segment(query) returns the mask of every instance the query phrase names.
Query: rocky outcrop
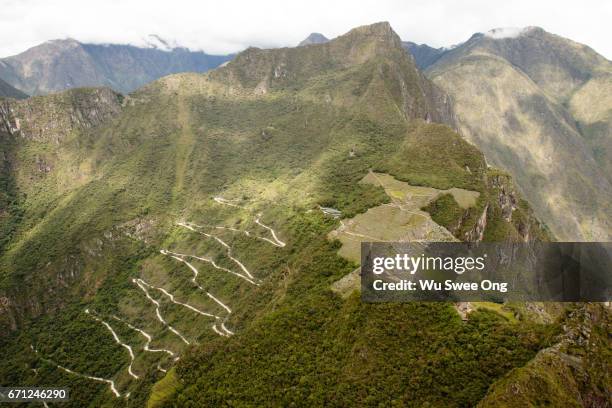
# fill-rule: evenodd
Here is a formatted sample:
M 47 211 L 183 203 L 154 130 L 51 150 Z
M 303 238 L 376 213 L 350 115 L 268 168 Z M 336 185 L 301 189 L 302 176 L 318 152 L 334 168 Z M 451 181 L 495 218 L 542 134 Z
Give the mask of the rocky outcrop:
M 494 188 L 498 190 L 498 203 L 501 209 L 501 215 L 506 222 L 511 222 L 513 213 L 516 208 L 517 203 L 517 199 L 515 191 L 512 188 L 509 177 L 500 175 L 494 175 L 491 179 L 491 183 Z
M 489 208 L 489 204 L 487 204 L 478 218 L 473 228 L 464 234 L 464 240 L 468 242 L 479 242 L 483 240 L 485 230 L 487 226 L 487 213 Z
M 58 144 L 71 132 L 77 129 L 88 129 L 99 125 L 113 117 L 121 111 L 123 96 L 107 88 L 71 90 L 63 93 L 41 97 L 32 98 L 22 101 L 4 101 L 0 106 L 0 125 L 4 131 L 12 135 L 18 135 L 29 140 L 51 142 Z
M 0 101 L 0 134 L 3 133 L 10 135 L 15 134 L 19 129 L 19 124 L 18 120 L 14 117 L 11 105 L 8 101 Z

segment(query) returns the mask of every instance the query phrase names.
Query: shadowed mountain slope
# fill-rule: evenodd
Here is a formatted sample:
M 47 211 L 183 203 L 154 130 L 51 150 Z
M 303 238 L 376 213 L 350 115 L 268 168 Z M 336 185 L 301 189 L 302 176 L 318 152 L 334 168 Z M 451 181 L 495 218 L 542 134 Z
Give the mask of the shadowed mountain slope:
M 431 47 L 426 44 L 418 44 L 411 42 L 403 42 L 404 48 L 414 57 L 417 67 L 422 70 L 426 69 L 437 61 L 442 55 L 449 50 L 445 48 L 435 48 Z
M 0 79 L 0 97 L 4 97 L 18 99 L 22 99 L 27 98 L 28 95 L 18 90 Z

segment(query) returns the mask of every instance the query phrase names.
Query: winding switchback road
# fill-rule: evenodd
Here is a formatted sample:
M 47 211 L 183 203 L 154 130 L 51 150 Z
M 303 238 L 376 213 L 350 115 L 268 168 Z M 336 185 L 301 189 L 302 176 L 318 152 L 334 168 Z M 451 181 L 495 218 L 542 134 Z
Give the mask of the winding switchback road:
M 280 240 L 277 236 L 275 230 L 261 222 L 260 220 L 261 214 L 258 214 L 257 218 L 255 220 L 256 223 L 262 227 L 270 231 L 275 242 L 271 242 L 275 245 L 279 247 L 285 247 L 286 243 Z
M 149 301 L 155 305 L 157 319 L 166 327 L 172 332 L 180 338 L 185 344 L 190 345 L 191 343 L 177 330 L 165 321 L 161 314 L 160 309 L 160 304 L 158 301 L 151 297 L 148 291 L 144 285 L 151 287 L 144 280 L 140 279 L 132 279 L 133 282 L 142 290 Z
M 85 313 L 89 315 L 97 321 L 104 325 L 111 333 L 113 337 L 115 342 L 125 348 L 128 352 L 130 356 L 130 363 L 128 366 L 128 371 L 129 375 L 136 379 L 139 379 L 139 376 L 134 373 L 132 369 L 132 366 L 135 358 L 134 353 L 130 345 L 126 344 L 127 343 L 122 342 L 116 333 L 110 325 L 105 321 L 101 319 L 94 314 L 89 311 L 89 309 L 85 309 Z
M 196 313 L 206 317 L 210 317 L 216 319 L 212 326 L 214 331 L 218 334 L 224 336 L 224 334 L 219 332 L 216 328 L 217 321 L 222 321 L 221 317 L 198 309 L 191 305 L 176 300 L 173 294 L 169 293 L 168 291 L 163 288 L 154 286 L 148 283 L 141 279 L 137 279 L 143 284 L 152 289 L 155 289 L 159 291 L 165 296 L 170 299 L 171 302 L 186 308 Z M 209 297 L 219 304 L 222 307 L 231 315 L 231 309 L 211 294 L 206 292 Z M 231 332 L 228 331 L 227 335 L 230 335 Z M 168 325 L 169 328 L 172 327 Z M 186 261 L 183 262 L 187 263 Z
M 171 357 L 175 358 L 176 354 L 170 350 L 166 349 L 154 349 L 150 348 L 150 343 L 152 342 L 153 336 L 143 330 L 138 328 L 134 326 L 128 322 L 118 317 L 113 315 L 113 319 L 123 323 L 131 329 L 136 331 L 144 337 L 145 337 L 147 341 L 143 347 L 143 350 L 147 352 L 158 353 L 162 352 L 167 354 Z
M 108 384 L 110 389 L 117 398 L 121 397 L 121 395 L 116 388 L 114 381 L 107 379 L 99 377 L 92 376 L 85 374 L 80 373 L 67 368 L 49 359 L 43 357 L 39 357 L 44 361 L 52 365 L 53 365 L 62 370 L 73 375 L 92 380 L 99 382 L 103 382 Z M 32 345 L 30 345 L 31 349 L 38 355 L 39 353 L 37 349 Z
M 258 286 L 259 284 L 257 283 L 249 277 L 240 273 L 231 270 L 223 267 L 219 265 L 213 260 L 209 258 L 206 258 L 195 255 L 186 254 L 178 253 L 163 249 L 160 252 L 165 255 L 169 255 L 178 260 L 183 262 L 183 258 L 187 257 L 199 260 L 205 262 L 209 263 L 215 268 L 234 275 L 239 277 L 254 285 Z M 192 280 L 197 286 L 201 288 L 195 281 L 197 277 L 198 273 L 194 271 L 195 276 Z
M 274 241 L 265 238 L 261 238 L 271 243 L 276 246 L 281 247 L 286 246 L 286 243 L 280 240 L 276 234 L 275 230 L 260 221 L 262 215 L 261 213 L 257 215 L 255 222 L 262 227 L 270 231 L 272 235 Z M 214 201 L 220 204 L 226 205 L 238 208 L 242 208 L 245 209 L 246 207 L 235 204 L 230 200 L 225 199 L 219 196 L 214 197 Z
M 238 208 L 246 208 L 246 207 L 239 205 L 233 203 L 232 200 L 228 200 L 223 198 L 224 197 L 217 196 L 213 198 L 215 202 L 222 204 Z
M 211 238 L 215 240 L 219 243 L 226 249 L 226 253 L 229 258 L 240 267 L 243 271 L 251 280 L 255 279 L 253 275 L 248 270 L 240 261 L 233 256 L 231 248 L 227 243 L 220 238 L 214 235 L 206 233 L 195 228 L 203 228 L 202 226 L 192 223 L 177 222 L 177 226 L 178 225 L 200 234 L 208 238 Z

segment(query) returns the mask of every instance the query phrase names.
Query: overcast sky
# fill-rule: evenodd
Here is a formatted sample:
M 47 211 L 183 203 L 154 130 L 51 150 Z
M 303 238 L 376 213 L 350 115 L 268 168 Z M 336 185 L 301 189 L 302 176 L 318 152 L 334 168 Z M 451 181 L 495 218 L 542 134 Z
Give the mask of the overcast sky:
M 475 32 L 483 32 L 495 27 L 518 27 L 537 25 L 549 31 L 588 45 L 612 60 L 612 0 L 405 0 L 350 1 L 328 0 L 293 1 L 289 0 L 242 1 L 220 0 L 213 1 L 193 0 L 0 0 L 0 56 L 12 55 L 50 39 L 71 37 L 83 42 L 103 43 L 108 42 L 141 45 L 148 34 L 155 34 L 193 49 L 200 49 L 210 53 L 226 53 L 239 51 L 250 45 L 261 47 L 293 46 L 312 32 L 320 32 L 331 38 L 341 34 L 355 26 L 388 20 L 402 39 L 437 46 L 447 46 L 464 41 Z

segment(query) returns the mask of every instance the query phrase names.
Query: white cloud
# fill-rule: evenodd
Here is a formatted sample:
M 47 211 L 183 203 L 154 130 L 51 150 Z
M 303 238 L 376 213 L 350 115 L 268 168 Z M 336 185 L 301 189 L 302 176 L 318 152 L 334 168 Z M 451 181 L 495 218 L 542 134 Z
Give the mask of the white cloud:
M 420 0 L 334 1 L 310 0 L 306 2 L 273 0 L 251 1 L 147 0 L 0 0 L 0 56 L 12 55 L 50 39 L 71 37 L 84 42 L 103 42 L 144 44 L 149 34 L 155 34 L 188 47 L 212 53 L 226 53 L 239 51 L 250 45 L 264 47 L 293 46 L 314 30 L 330 37 L 337 36 L 356 26 L 381 21 L 389 21 L 402 39 L 438 46 L 445 46 L 464 41 L 475 32 L 484 32 L 497 27 L 540 26 L 549 31 L 588 45 L 609 58 L 612 58 L 612 25 L 612 2 L 605 0 L 564 1 L 560 0 L 516 0 L 512 1 L 476 0 Z

